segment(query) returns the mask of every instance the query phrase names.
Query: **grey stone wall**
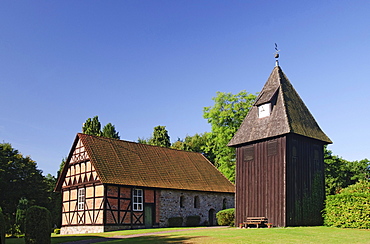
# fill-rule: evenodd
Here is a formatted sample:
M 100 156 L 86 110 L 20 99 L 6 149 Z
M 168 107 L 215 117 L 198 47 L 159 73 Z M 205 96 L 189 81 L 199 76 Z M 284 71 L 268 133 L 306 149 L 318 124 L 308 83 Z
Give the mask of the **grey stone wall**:
M 219 211 L 225 208 L 234 208 L 234 198 L 235 194 L 227 193 L 196 192 L 196 191 L 168 190 L 161 190 L 160 195 L 159 208 L 160 214 L 160 218 L 159 227 L 168 227 L 168 219 L 172 217 L 183 217 L 184 221 L 183 225 L 185 225 L 185 220 L 187 216 L 191 216 L 198 215 L 201 219 L 200 224 L 206 224 L 215 225 L 217 222 L 215 215 Z M 194 207 L 194 200 L 197 195 L 199 202 L 199 207 L 197 208 Z M 183 207 L 180 206 L 180 198 L 183 197 Z M 210 223 L 210 220 L 213 220 L 213 223 Z M 209 216 L 211 213 L 212 217 Z M 225 201 L 225 206 L 223 206 Z
M 70 226 L 62 227 L 60 231 L 60 234 L 63 235 L 80 234 L 91 233 L 99 233 L 104 232 L 104 226 L 102 225 L 98 225 L 100 226 Z

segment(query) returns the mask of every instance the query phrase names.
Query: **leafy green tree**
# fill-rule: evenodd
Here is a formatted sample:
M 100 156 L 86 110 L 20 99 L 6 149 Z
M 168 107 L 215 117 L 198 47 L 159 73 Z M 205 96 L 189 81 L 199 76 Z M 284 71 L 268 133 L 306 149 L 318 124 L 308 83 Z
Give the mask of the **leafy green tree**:
M 44 177 L 44 183 L 45 187 L 44 191 L 45 191 L 48 198 L 48 202 L 45 206 L 49 211 L 51 215 L 51 224 L 54 226 L 60 227 L 61 225 L 62 197 L 60 192 L 54 192 L 54 188 L 55 188 L 57 182 L 57 178 L 50 174 L 49 174 Z
M 171 148 L 174 149 L 180 150 L 184 150 L 184 144 L 183 139 L 182 141 L 179 137 L 178 140 L 176 142 L 172 143 Z
M 211 137 L 211 133 L 202 133 L 200 134 L 196 133 L 195 135 L 191 136 L 186 136 L 184 140 L 180 140 L 180 137 L 176 142 L 172 144 L 171 148 L 181 150 L 197 152 L 203 154 L 208 160 L 214 164 L 215 158 L 215 156 L 211 150 L 206 151 L 208 147 L 206 146 L 213 143 L 211 142 L 213 141 L 209 141 Z
M 21 232 L 22 233 L 24 233 L 24 224 L 27 208 L 28 210 L 29 204 L 29 203 L 27 199 L 25 198 L 21 198 L 19 201 L 17 208 L 16 215 L 16 224 L 18 225 Z
M 102 133 L 101 135 L 104 137 L 118 139 L 120 139 L 119 133 L 117 132 L 116 131 L 115 126 L 110 123 L 106 124 L 103 128 Z
M 12 226 L 15 222 L 15 216 L 18 203 L 22 197 L 27 199 L 31 205 L 37 204 L 41 206 L 46 206 L 48 201 L 47 193 L 45 191 L 46 186 L 44 182 L 44 178 L 41 170 L 37 169 L 36 163 L 29 157 L 24 157 L 8 143 L 1 143 L 0 148 L 0 205 L 3 209 L 3 211 Z
M 149 144 L 150 137 L 149 139 L 145 139 L 144 137 L 142 138 L 138 138 L 138 141 L 136 142 L 143 144 Z
M 5 229 L 6 223 L 5 225 L 5 220 L 4 216 L 2 212 L 2 208 L 0 206 L 0 244 L 5 244 Z
M 331 195 L 339 193 L 341 189 L 345 188 L 350 185 L 354 184 L 361 180 L 369 179 L 370 175 L 370 162 L 367 158 L 359 161 L 348 161 L 335 155 L 329 150 L 325 146 L 324 151 L 325 175 L 325 186 L 327 195 Z
M 99 136 L 101 136 L 101 124 L 99 121 L 98 116 L 96 116 L 91 119 L 92 118 L 88 118 L 84 124 L 83 125 L 82 132 L 85 134 Z
M 155 126 L 154 129 L 152 137 L 149 140 L 149 144 L 152 145 L 164 147 L 168 147 L 167 148 L 171 146 L 170 139 L 168 132 L 165 128 L 165 126 Z
M 216 167 L 231 181 L 235 182 L 235 149 L 227 146 L 228 143 L 240 126 L 253 104 L 257 96 L 247 92 L 244 90 L 237 94 L 217 92 L 217 96 L 213 98 L 214 102 L 213 106 L 204 108 L 203 116 L 211 125 L 212 131 L 208 136 L 207 144 L 205 148 L 205 153 L 213 154 Z

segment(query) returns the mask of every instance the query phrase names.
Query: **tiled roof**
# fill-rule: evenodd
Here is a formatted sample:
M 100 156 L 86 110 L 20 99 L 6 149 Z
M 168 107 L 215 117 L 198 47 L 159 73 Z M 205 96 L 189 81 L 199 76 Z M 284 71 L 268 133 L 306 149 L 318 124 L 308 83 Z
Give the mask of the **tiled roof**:
M 131 142 L 120 140 L 88 135 L 79 133 L 76 139 L 81 140 L 88 154 L 90 159 L 103 183 L 160 188 L 191 190 L 217 192 L 227 192 L 234 193 L 235 189 L 234 185 L 221 174 L 202 154 L 193 152 L 183 151 Z
M 332 143 L 328 136 L 323 132 L 306 106 L 285 75 L 280 67 L 276 65 L 256 101 L 254 105 L 251 109 L 242 123 L 239 129 L 227 146 L 235 146 L 248 143 L 259 140 L 283 135 L 289 133 L 293 133 L 319 140 L 327 144 Z M 258 105 L 270 102 L 273 104 L 270 116 L 263 118 L 258 118 Z

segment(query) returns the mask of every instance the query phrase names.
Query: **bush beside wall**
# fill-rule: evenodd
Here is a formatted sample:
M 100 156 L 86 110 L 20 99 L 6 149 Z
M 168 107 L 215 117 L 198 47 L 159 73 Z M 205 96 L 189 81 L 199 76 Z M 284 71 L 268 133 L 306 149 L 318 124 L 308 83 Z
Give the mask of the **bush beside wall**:
M 194 216 L 188 216 L 186 219 L 185 225 L 189 227 L 198 226 L 199 226 L 200 222 L 200 218 L 201 220 L 200 216 L 196 215 Z
M 51 216 L 49 210 L 43 207 L 33 206 L 28 209 L 26 213 L 25 228 L 25 244 L 51 244 Z
M 370 229 L 370 181 L 361 181 L 347 188 L 343 189 L 341 193 L 334 195 L 327 196 L 326 202 L 326 206 L 324 212 L 324 224 L 328 226 L 348 228 L 363 228 Z
M 168 226 L 171 227 L 181 227 L 183 224 L 183 218 L 181 217 L 172 217 L 168 219 Z
M 219 225 L 224 226 L 228 225 L 229 226 L 234 226 L 235 220 L 235 208 L 229 208 L 231 209 L 227 209 L 219 211 L 216 215 L 217 220 L 218 224 Z

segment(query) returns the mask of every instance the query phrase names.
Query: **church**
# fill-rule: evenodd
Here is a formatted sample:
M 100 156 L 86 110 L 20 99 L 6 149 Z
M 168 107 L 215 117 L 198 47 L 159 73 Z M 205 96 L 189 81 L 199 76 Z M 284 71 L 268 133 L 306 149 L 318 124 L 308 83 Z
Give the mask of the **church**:
M 227 146 L 235 147 L 237 160 L 236 165 L 236 224 L 245 222 L 247 218 L 256 217 L 263 217 L 274 226 L 284 227 L 289 226 L 322 225 L 321 211 L 323 207 L 325 195 L 324 186 L 324 145 L 332 143 L 328 136 L 323 132 L 279 65 L 277 60 L 276 65 L 252 107 L 236 133 Z

